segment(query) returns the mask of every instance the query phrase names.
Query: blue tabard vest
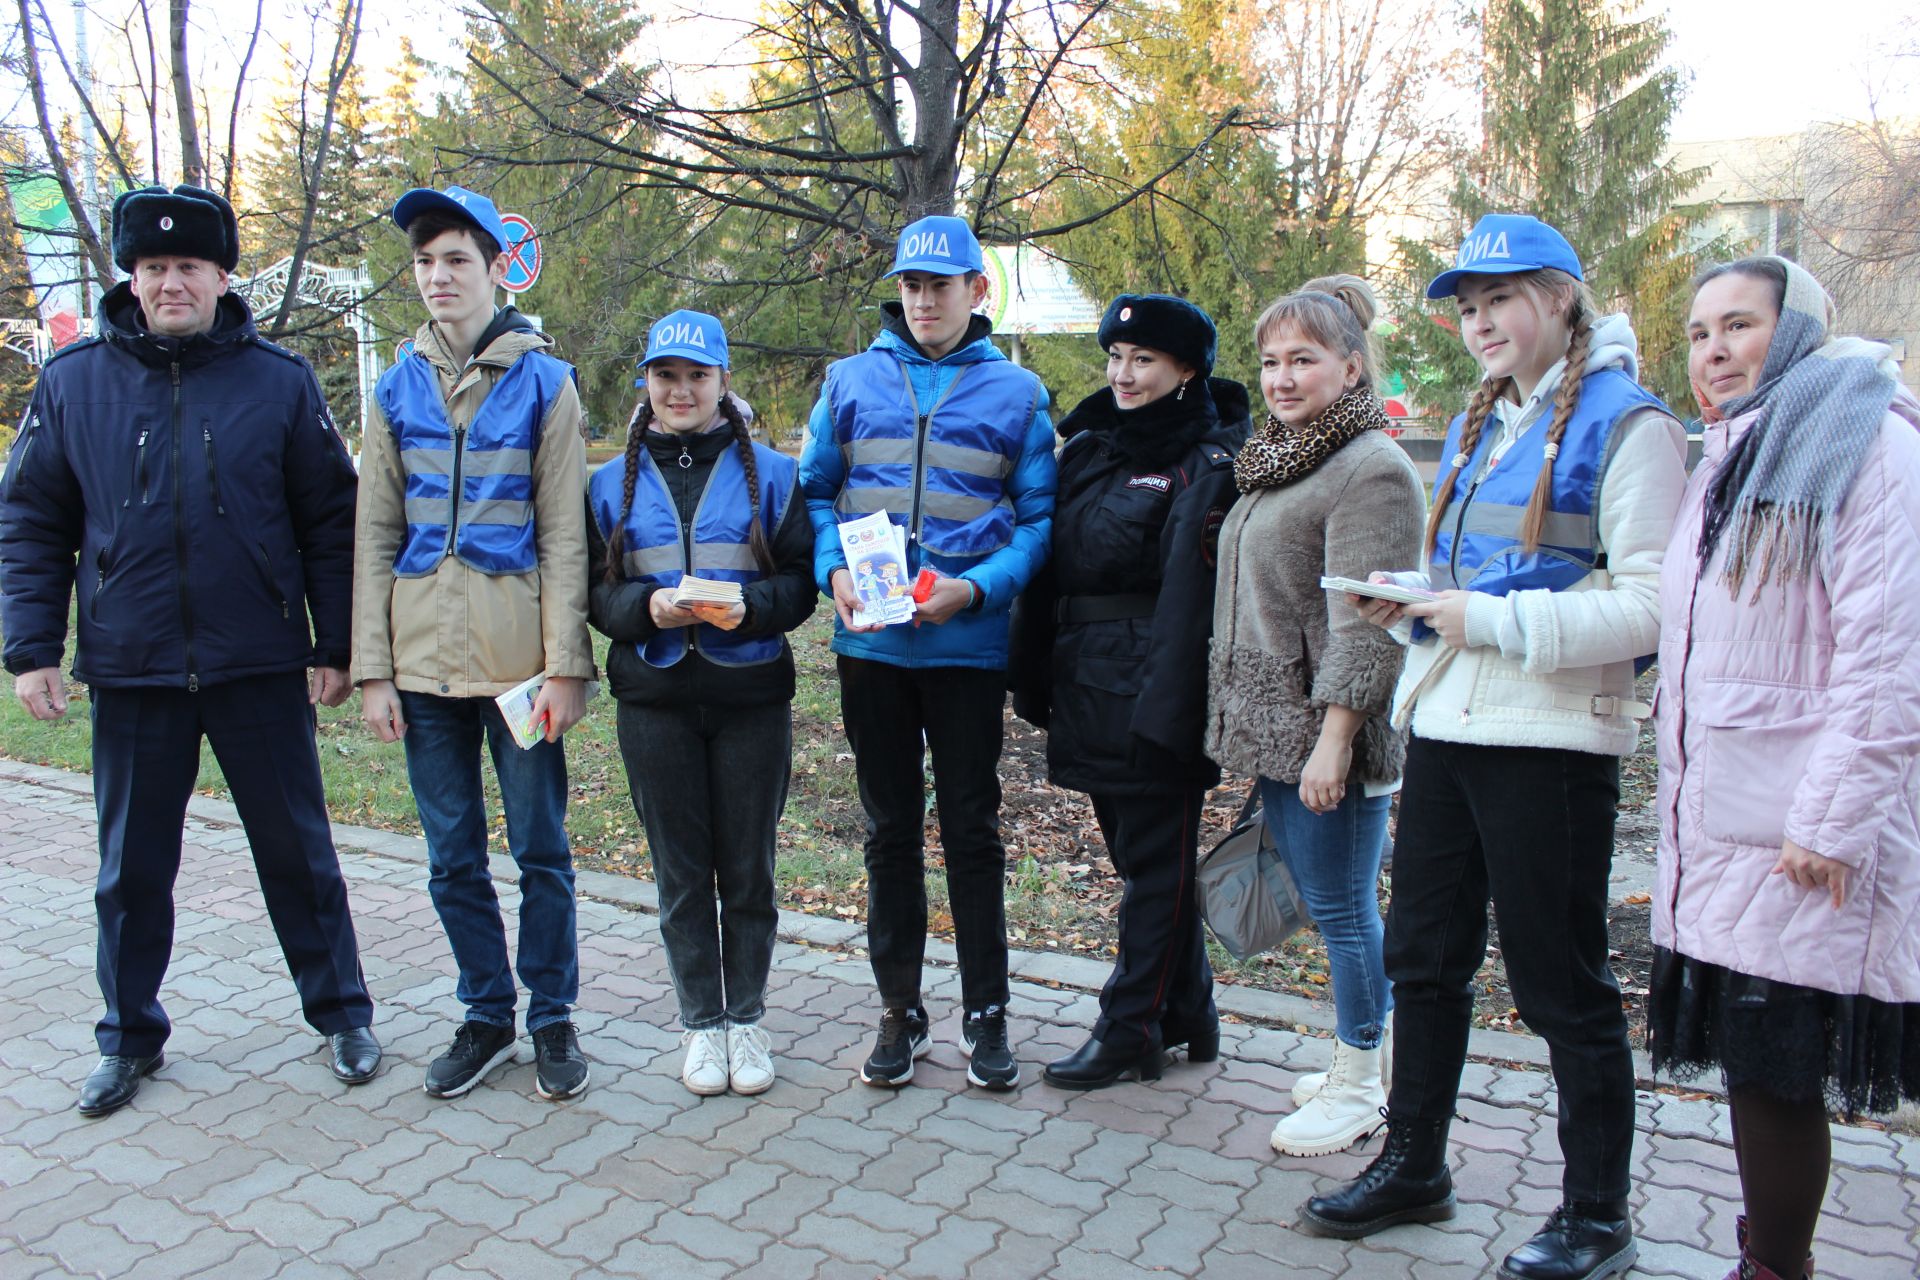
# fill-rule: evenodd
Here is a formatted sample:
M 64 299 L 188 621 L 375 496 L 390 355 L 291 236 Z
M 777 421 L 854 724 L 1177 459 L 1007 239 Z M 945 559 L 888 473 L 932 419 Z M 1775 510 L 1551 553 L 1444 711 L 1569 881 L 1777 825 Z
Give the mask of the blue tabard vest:
M 1598 516 L 1600 488 L 1619 422 L 1634 412 L 1648 407 L 1667 412 L 1665 405 L 1623 372 L 1603 370 L 1586 376 L 1552 470 L 1551 504 L 1543 523 L 1540 547 L 1523 555 L 1518 534 L 1541 467 L 1552 410 L 1548 406 L 1508 449 L 1497 465 L 1481 474 L 1498 432 L 1484 429 L 1471 460 L 1459 471 L 1435 543 L 1429 577 L 1434 590 L 1466 589 L 1499 596 L 1526 589 L 1566 589 L 1594 570 L 1599 560 Z M 1442 458 L 1449 459 L 1458 453 L 1465 413 L 1452 420 Z
M 990 360 L 961 366 L 936 404 L 919 405 L 905 364 L 885 351 L 870 351 L 832 364 L 824 381 L 836 442 L 848 466 L 835 510 L 842 520 L 884 510 L 925 549 L 947 557 L 978 558 L 1010 544 L 1016 519 L 1006 483 L 1015 466 L 1035 409 L 1039 383 L 1033 375 L 1006 361 Z
M 532 462 L 544 420 L 572 371 L 565 362 L 535 350 L 522 354 L 492 387 L 460 442 L 449 422 L 434 365 L 417 353 L 399 362 L 380 378 L 375 395 L 397 440 L 405 473 L 406 534 L 393 566 L 397 577 L 430 575 L 448 554 L 490 576 L 525 573 L 537 568 Z M 461 485 L 457 504 L 450 499 L 455 479 Z
M 754 560 L 749 541 L 751 511 L 745 471 L 735 448 L 718 455 L 696 507 L 691 532 L 691 567 L 675 503 L 648 450 L 641 449 L 633 503 L 625 523 L 623 569 L 624 577 L 671 589 L 689 572 L 700 577 L 747 584 L 767 577 Z M 726 666 L 750 666 L 775 660 L 786 643 L 781 635 L 746 638 L 702 622 L 693 626 L 664 629 L 637 649 L 644 661 L 655 667 L 670 667 L 682 659 L 691 643 L 707 659 Z M 758 444 L 753 446 L 760 491 L 760 517 L 766 539 L 771 545 L 795 488 L 797 461 Z M 588 506 L 604 539 L 621 521 L 625 459 L 615 457 L 597 468 L 588 485 Z

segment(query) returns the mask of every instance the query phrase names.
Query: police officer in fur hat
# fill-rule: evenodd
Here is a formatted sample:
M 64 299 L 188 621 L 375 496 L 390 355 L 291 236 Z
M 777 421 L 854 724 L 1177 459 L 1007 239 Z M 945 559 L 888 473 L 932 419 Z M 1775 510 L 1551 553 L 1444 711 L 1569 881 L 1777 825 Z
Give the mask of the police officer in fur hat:
M 331 1072 L 348 1085 L 370 1080 L 381 1062 L 347 899 L 324 805 L 311 704 L 338 705 L 347 696 L 355 476 L 311 370 L 302 358 L 260 339 L 247 305 L 227 288 L 238 259 L 237 220 L 225 198 L 185 185 L 131 190 L 116 200 L 111 221 L 115 263 L 132 276 L 103 297 L 96 338 L 69 346 L 46 363 L 0 485 L 0 628 L 17 698 L 37 720 L 58 720 L 68 709 L 62 665 L 71 597 L 79 590 L 73 676 L 89 688 L 99 841 L 97 971 L 106 1008 L 95 1029 L 102 1058 L 81 1089 L 79 1111 L 100 1116 L 132 1101 L 143 1078 L 161 1067 L 170 1025 L 158 998 L 173 939 L 172 892 L 182 853 L 182 824 L 204 737 L 221 765 L 247 832 L 268 910 L 310 1024 L 327 1037 Z

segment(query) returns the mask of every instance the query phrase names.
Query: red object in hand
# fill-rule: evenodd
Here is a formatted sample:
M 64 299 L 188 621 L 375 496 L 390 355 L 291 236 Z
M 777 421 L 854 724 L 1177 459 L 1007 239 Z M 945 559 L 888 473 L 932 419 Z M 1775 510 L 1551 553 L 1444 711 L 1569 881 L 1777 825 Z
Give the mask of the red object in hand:
M 929 599 L 933 588 L 940 576 L 930 568 L 923 568 L 919 573 L 915 581 L 911 594 L 913 600 L 919 603 L 924 603 Z

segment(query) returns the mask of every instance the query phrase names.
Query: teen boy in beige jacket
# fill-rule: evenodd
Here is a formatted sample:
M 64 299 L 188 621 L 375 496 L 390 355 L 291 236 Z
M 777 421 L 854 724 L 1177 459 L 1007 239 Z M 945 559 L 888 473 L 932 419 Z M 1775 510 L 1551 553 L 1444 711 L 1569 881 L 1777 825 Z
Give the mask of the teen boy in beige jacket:
M 520 872 L 519 980 L 529 989 L 527 1027 L 535 1047 L 537 1088 L 542 1097 L 569 1098 L 586 1088 L 588 1074 L 569 1015 L 578 984 L 573 872 L 564 823 L 567 782 L 562 736 L 581 716 L 594 661 L 586 622 L 587 580 L 581 414 L 570 367 L 546 352 L 552 342 L 510 307 L 496 311 L 493 298 L 507 262 L 502 221 L 486 196 L 454 187 L 410 190 L 395 206 L 394 219 L 409 235 L 416 281 L 430 317 L 415 336 L 415 351 L 382 375 L 361 461 L 355 568 L 353 680 L 362 692 L 363 717 L 383 741 L 404 741 L 409 777 L 429 851 L 431 893 L 455 956 L 465 1017 L 448 1051 L 429 1066 L 424 1089 L 435 1098 L 462 1095 L 515 1055 L 515 990 L 500 909 L 490 880 L 480 758 L 483 738 L 499 779 L 509 847 Z M 546 720 L 545 739 L 524 750 L 516 745 L 493 698 L 544 673 L 534 718 Z

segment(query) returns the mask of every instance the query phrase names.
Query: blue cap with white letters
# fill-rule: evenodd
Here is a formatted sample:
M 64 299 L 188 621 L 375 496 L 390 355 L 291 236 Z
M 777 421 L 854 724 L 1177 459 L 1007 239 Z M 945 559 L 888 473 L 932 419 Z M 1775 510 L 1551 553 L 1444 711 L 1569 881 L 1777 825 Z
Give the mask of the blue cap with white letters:
M 724 328 L 716 316 L 685 309 L 674 311 L 655 322 L 650 329 L 646 352 L 639 362 L 643 367 L 663 358 L 676 357 L 697 364 L 729 368 L 729 347 Z
M 429 188 L 415 188 L 402 195 L 393 208 L 392 215 L 396 224 L 404 231 L 415 217 L 429 209 L 440 210 L 472 223 L 489 234 L 503 250 L 508 247 L 509 239 L 505 226 L 494 204 L 487 196 L 453 184 L 443 192 Z
M 1455 296 L 1460 278 L 1467 275 L 1504 275 L 1555 267 L 1577 279 L 1585 279 L 1579 258 L 1565 237 L 1553 227 L 1528 214 L 1486 214 L 1479 219 L 1460 246 L 1454 266 L 1435 277 L 1424 292 L 1429 300 Z
M 938 275 L 955 275 L 984 272 L 984 257 L 979 241 L 964 219 L 946 215 L 935 215 L 920 219 L 903 230 L 896 246 L 896 253 L 890 276 L 912 271 Z

